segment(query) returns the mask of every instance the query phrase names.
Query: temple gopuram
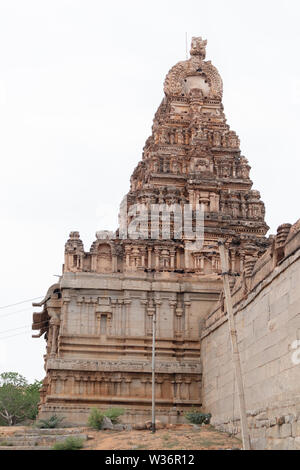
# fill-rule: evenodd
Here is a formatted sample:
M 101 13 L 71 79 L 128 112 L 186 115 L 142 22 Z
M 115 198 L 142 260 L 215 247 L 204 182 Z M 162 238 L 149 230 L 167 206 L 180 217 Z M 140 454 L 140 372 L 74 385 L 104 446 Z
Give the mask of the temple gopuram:
M 114 232 L 98 231 L 90 250 L 86 252 L 78 231 L 72 231 L 66 243 L 63 271 L 58 283 L 50 287 L 43 301 L 35 306 L 42 307 L 42 312 L 33 314 L 33 329 L 46 340 L 45 368 L 46 374 L 42 388 L 39 417 L 45 418 L 55 414 L 65 417 L 65 422 L 71 424 L 86 424 L 91 407 L 103 409 L 115 406 L 125 408 L 127 422 L 133 423 L 150 418 L 151 410 L 151 360 L 153 316 L 156 312 L 156 399 L 158 419 L 171 423 L 180 422 L 188 408 L 202 406 L 202 373 L 201 340 L 208 315 L 219 300 L 222 287 L 221 268 L 217 243 L 220 238 L 225 239 L 228 247 L 230 271 L 237 275 L 250 270 L 270 245 L 270 240 L 265 237 L 268 227 L 265 221 L 265 208 L 258 191 L 253 189 L 248 160 L 241 154 L 239 138 L 227 123 L 222 102 L 223 84 L 218 71 L 206 57 L 206 41 L 193 37 L 189 59 L 175 64 L 165 78 L 163 99 L 154 117 L 151 136 L 147 139 L 141 160 L 133 172 L 128 193 L 123 200 L 119 228 Z M 201 242 L 194 241 L 197 208 L 201 208 L 203 230 Z M 134 231 L 124 230 L 124 225 L 132 229 L 135 215 L 143 207 L 138 236 L 130 236 Z M 191 230 L 186 230 L 177 218 L 188 211 L 191 217 Z M 169 231 L 164 230 L 163 212 L 169 214 Z

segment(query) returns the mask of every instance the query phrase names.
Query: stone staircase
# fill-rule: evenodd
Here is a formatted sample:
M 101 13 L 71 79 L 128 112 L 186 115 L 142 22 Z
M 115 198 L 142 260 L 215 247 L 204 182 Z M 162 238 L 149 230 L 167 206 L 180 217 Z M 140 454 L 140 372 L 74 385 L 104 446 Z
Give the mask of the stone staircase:
M 49 429 L 29 428 L 27 429 L 22 429 L 6 435 L 0 433 L 0 450 L 50 450 L 56 442 L 60 442 L 71 436 L 83 439 L 85 441 L 89 438 L 82 428 L 61 428 Z

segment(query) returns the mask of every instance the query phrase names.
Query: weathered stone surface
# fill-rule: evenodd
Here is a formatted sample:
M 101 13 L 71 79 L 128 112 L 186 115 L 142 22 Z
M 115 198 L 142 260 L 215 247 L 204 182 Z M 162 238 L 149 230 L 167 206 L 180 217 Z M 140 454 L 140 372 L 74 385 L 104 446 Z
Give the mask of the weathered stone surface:
M 263 413 L 258 413 L 260 414 L 256 415 L 256 419 L 257 421 L 260 420 L 266 421 L 268 418 L 268 416 L 266 412 L 261 412 Z
M 40 416 L 45 417 L 55 413 L 66 417 L 66 423 L 85 424 L 91 407 L 96 406 L 104 410 L 114 405 L 126 408 L 125 422 L 136 423 L 136 429 L 144 429 L 144 421 L 149 418 L 151 405 L 151 345 L 154 317 L 156 321 L 156 398 L 158 425 L 183 421 L 186 408 L 202 405 L 213 415 L 212 424 L 217 423 L 218 428 L 238 435 L 240 430 L 235 378 L 232 365 L 224 295 L 219 296 L 222 285 L 217 239 L 226 238 L 230 273 L 241 274 L 240 278 L 232 277 L 231 284 L 251 435 L 255 447 L 294 447 L 299 431 L 292 418 L 299 410 L 300 315 L 299 272 L 300 223 L 280 225 L 276 237 L 264 238 L 268 228 L 264 220 L 265 210 L 258 191 L 252 189 L 248 160 L 241 155 L 239 139 L 226 122 L 222 101 L 222 80 L 217 70 L 205 57 L 206 41 L 193 37 L 190 59 L 176 64 L 167 74 L 164 85 L 165 96 L 155 115 L 151 135 L 146 141 L 142 158 L 132 174 L 129 192 L 121 205 L 119 229 L 115 232 L 98 231 L 90 250 L 86 252 L 78 231 L 71 232 L 65 246 L 65 261 L 61 280 L 49 289 L 44 301 L 37 305 L 44 308 L 33 316 L 33 329 L 44 335 L 47 343 L 45 362 L 46 375 L 41 393 Z M 181 230 L 182 216 L 188 207 L 195 227 L 200 207 L 204 210 L 204 234 L 200 244 L 194 244 L 193 233 Z M 139 216 L 139 236 L 132 236 L 127 229 L 135 220 L 136 209 Z M 159 208 L 157 218 L 153 212 L 153 207 Z
M 105 416 L 104 415 L 101 427 L 102 430 L 110 430 L 114 429 L 114 424 L 113 426 L 111 419 Z
M 249 177 L 250 167 L 246 158 L 241 155 L 238 136 L 227 124 L 222 103 L 222 81 L 218 72 L 210 61 L 205 61 L 205 42 L 200 38 L 193 38 L 191 58 L 174 66 L 167 75 L 164 85 L 165 96 L 155 115 L 151 135 L 146 141 L 141 161 L 132 174 L 130 190 L 121 205 L 119 228 L 117 232 L 98 231 L 90 250 L 86 252 L 78 231 L 71 232 L 65 247 L 65 261 L 61 281 L 50 288 L 45 299 L 43 312 L 34 314 L 33 327 L 47 338 L 46 369 L 47 373 L 41 395 L 40 416 L 49 416 L 53 411 L 66 417 L 68 423 L 86 423 L 89 407 L 125 406 L 127 411 L 126 419 L 135 422 L 148 417 L 151 404 L 151 341 L 154 313 L 157 318 L 157 402 L 159 419 L 168 422 L 183 420 L 183 411 L 190 406 L 201 406 L 200 336 L 208 313 L 218 298 L 221 285 L 220 275 L 221 270 L 217 241 L 224 233 L 231 241 L 238 233 L 240 245 L 232 246 L 229 252 L 230 270 L 240 272 L 245 264 L 249 273 L 254 261 L 270 242 L 264 237 L 268 228 L 264 220 L 264 206 Z M 204 213 L 204 241 L 194 243 L 195 230 L 191 233 L 182 217 L 189 209 L 192 221 L 196 224 L 200 206 Z M 139 204 L 146 208 L 141 219 L 143 236 L 131 236 L 130 230 L 124 231 L 125 221 L 128 228 L 132 222 L 132 213 Z M 168 227 L 160 213 L 171 211 Z M 153 207 L 158 207 L 158 220 L 153 213 L 147 215 Z
M 266 448 L 266 439 L 265 437 L 261 437 L 259 438 L 252 438 L 251 441 L 251 449 L 254 450 L 265 450 Z
M 137 423 L 133 425 L 133 429 L 136 430 L 145 430 L 146 428 L 146 424 L 144 423 Z
M 290 423 L 284 423 L 280 428 L 280 437 L 284 438 L 289 437 L 291 436 L 292 432 L 292 428 Z
M 126 429 L 126 426 L 124 424 L 118 423 L 113 425 L 113 430 L 118 431 L 122 431 Z
M 156 420 L 155 425 L 155 426 L 157 430 L 162 429 L 167 426 L 159 420 Z M 145 428 L 147 429 L 151 429 L 152 427 L 152 422 L 153 421 L 149 420 L 145 422 Z
M 300 450 L 300 437 L 296 437 L 294 441 L 295 446 L 295 450 Z
M 242 279 L 235 285 L 232 294 L 236 313 L 235 317 L 241 357 L 250 432 L 251 436 L 257 440 L 255 445 L 261 445 L 264 437 L 256 432 L 266 433 L 266 448 L 294 448 L 294 438 L 300 436 L 300 431 L 296 419 L 300 404 L 300 366 L 300 342 L 297 335 L 300 330 L 300 289 L 295 289 L 294 280 L 300 274 L 300 243 L 292 254 L 288 249 L 289 233 L 293 233 L 294 238 L 300 227 L 298 222 L 294 225 L 283 228 L 279 227 L 274 243 L 256 263 L 251 277 Z M 231 361 L 230 341 L 225 342 L 228 337 L 228 327 L 223 306 L 220 302 L 209 315 L 202 333 L 203 397 L 203 406 L 213 414 L 212 424 L 218 422 L 225 430 L 229 430 L 228 419 L 233 409 L 238 409 L 237 394 L 233 396 L 234 380 L 224 369 L 223 362 L 215 363 L 219 348 L 223 347 L 222 352 L 224 363 Z
M 266 430 L 266 436 L 270 438 L 279 438 L 280 436 L 280 430 L 279 426 L 273 426 Z
M 16 431 L 9 435 L 5 435 L 2 439 L 0 436 L 0 450 L 50 450 L 56 442 L 61 442 L 70 437 L 75 437 L 80 439 L 84 442 L 90 438 L 81 428 L 73 429 L 66 428 L 62 429 L 39 429 L 23 428 L 19 431 Z
M 294 421 L 292 424 L 292 436 L 295 437 L 300 436 L 300 421 L 298 418 L 298 421 Z

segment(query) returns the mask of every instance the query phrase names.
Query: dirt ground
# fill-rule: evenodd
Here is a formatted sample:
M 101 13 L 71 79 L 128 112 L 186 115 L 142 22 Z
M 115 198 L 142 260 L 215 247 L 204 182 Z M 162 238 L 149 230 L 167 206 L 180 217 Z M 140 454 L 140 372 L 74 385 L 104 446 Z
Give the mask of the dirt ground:
M 212 426 L 208 425 L 197 428 L 190 425 L 177 425 L 173 427 L 157 430 L 155 434 L 148 430 L 141 431 L 136 430 L 128 431 L 94 431 L 88 430 L 88 435 L 95 438 L 86 442 L 85 448 L 92 450 L 140 450 L 144 449 L 149 450 L 209 450 L 240 449 L 242 445 L 238 439 L 231 437 L 227 434 L 216 431 Z
M 0 439 L 3 438 L 11 436 L 13 436 L 15 432 L 22 432 L 22 430 L 24 430 L 28 428 L 29 427 L 23 426 L 0 426 Z
M 242 446 L 241 441 L 227 434 L 216 431 L 211 425 L 206 425 L 199 427 L 187 424 L 181 424 L 157 430 L 154 434 L 149 430 L 115 431 L 111 430 L 99 431 L 95 431 L 90 428 L 81 428 L 81 432 L 86 433 L 89 437 L 84 446 L 84 450 L 183 450 L 213 450 L 240 449 Z M 29 428 L 25 426 L 14 426 L 10 427 L 0 427 L 0 440 L 13 435 L 16 431 L 19 434 Z

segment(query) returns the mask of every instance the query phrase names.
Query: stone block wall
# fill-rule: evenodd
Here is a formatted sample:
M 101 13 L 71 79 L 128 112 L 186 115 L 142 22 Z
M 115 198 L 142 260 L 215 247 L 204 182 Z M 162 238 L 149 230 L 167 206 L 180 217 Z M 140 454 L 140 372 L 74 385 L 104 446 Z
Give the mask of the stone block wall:
M 45 358 L 46 377 L 42 388 L 39 417 L 44 418 L 54 413 L 64 417 L 67 424 L 85 424 L 91 407 L 105 408 L 113 406 L 125 408 L 127 422 L 141 421 L 151 416 L 152 381 L 151 372 L 153 313 L 156 312 L 156 400 L 159 419 L 165 422 L 181 421 L 186 410 L 193 406 L 201 407 L 201 383 L 200 338 L 206 316 L 219 297 L 221 283 L 217 276 L 211 276 L 201 280 L 173 273 L 148 273 L 125 275 L 117 273 L 110 274 L 84 273 L 64 273 L 59 286 L 51 288 L 46 297 L 44 317 L 49 324 L 47 351 Z M 36 318 L 39 327 L 45 324 L 39 313 Z
M 280 256 L 277 249 L 278 236 L 273 245 L 254 267 L 251 278 L 241 280 L 232 290 L 236 325 L 245 392 L 245 397 L 252 448 L 257 449 L 300 449 L 300 259 L 299 222 L 290 231 Z M 208 317 L 202 337 L 201 352 L 203 372 L 202 389 L 202 400 L 204 410 L 213 414 L 212 422 L 218 429 L 240 435 L 239 409 L 235 377 L 233 369 L 227 318 L 224 304 L 221 302 Z

